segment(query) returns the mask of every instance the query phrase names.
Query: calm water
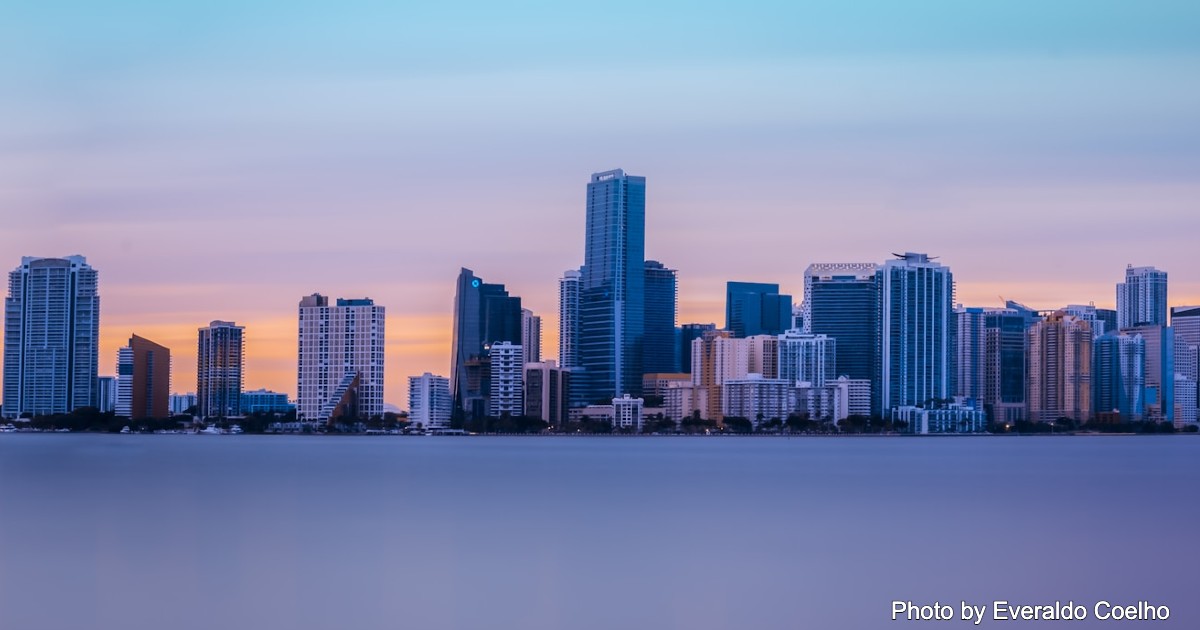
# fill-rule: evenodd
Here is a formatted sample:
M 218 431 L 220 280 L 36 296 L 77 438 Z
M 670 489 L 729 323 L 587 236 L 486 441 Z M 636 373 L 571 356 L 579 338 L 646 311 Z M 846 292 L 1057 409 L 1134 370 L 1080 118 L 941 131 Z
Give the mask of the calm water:
M 0 434 L 0 628 L 212 629 L 579 628 L 798 628 L 969 627 L 968 622 L 890 622 L 890 600 L 1048 603 L 1150 600 L 1172 606 L 1171 621 L 1118 627 L 1200 628 L 1200 504 L 1200 439 L 1183 437 L 864 439 L 704 438 L 344 438 L 223 436 L 136 436 Z M 1094 621 L 1036 624 L 1051 627 L 1113 627 Z

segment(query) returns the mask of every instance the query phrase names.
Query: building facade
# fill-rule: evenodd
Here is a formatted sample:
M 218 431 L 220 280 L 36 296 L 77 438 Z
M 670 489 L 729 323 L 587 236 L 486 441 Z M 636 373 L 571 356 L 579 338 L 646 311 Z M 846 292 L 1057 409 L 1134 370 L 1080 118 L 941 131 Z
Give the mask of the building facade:
M 1094 339 L 1093 358 L 1093 389 L 1095 402 L 1093 412 L 1097 415 L 1116 412 L 1124 422 L 1141 422 L 1144 418 L 1145 362 L 1145 342 L 1142 335 L 1110 332 Z
M 489 356 L 490 382 L 490 392 L 487 409 L 487 416 L 498 417 L 506 415 L 515 417 L 524 414 L 524 372 L 523 349 L 520 345 L 507 342 L 500 342 L 491 344 Z
M 838 373 L 836 366 L 836 341 L 827 335 L 804 333 L 798 330 L 790 330 L 778 336 L 778 378 L 789 381 L 794 385 L 798 382 L 806 382 L 818 387 L 837 379 Z
M 171 362 L 169 349 L 137 335 L 132 335 L 127 346 L 118 349 L 116 415 L 136 420 L 151 418 L 160 419 L 169 417 L 170 378 Z
M 61 258 L 23 257 L 20 266 L 9 273 L 9 291 L 5 301 L 3 413 L 5 417 L 67 413 L 79 408 L 98 406 L 99 313 L 98 274 L 81 255 Z
M 524 368 L 524 416 L 538 418 L 546 422 L 552 427 L 560 428 L 568 422 L 570 403 L 570 371 L 560 369 L 553 360 L 526 364 Z
M 524 350 L 524 363 L 541 362 L 541 348 L 542 340 L 541 317 L 535 314 L 529 309 L 522 309 L 521 313 L 522 317 L 521 327 L 522 333 L 520 342 Z
M 244 327 L 238 326 L 233 322 L 214 320 L 208 327 L 200 328 L 198 332 L 197 375 L 197 399 L 198 415 L 203 418 L 237 417 L 242 415 L 241 406 L 241 396 L 243 388 L 244 348 Z
M 317 293 L 301 298 L 298 308 L 298 327 L 297 420 L 301 422 L 328 422 L 336 417 L 372 418 L 383 415 L 384 370 L 385 366 L 385 308 L 368 299 L 337 299 L 332 305 L 328 297 Z
M 645 314 L 645 207 L 646 181 L 644 177 L 631 176 L 619 169 L 593 174 L 587 186 L 587 208 L 585 242 L 585 260 L 581 269 L 580 298 L 579 370 L 573 377 L 573 391 L 578 391 L 582 401 L 597 402 L 640 392 L 642 372 Z
M 884 264 L 878 271 L 880 291 L 880 369 L 876 381 L 880 385 L 881 415 L 886 417 L 886 411 L 904 406 L 928 406 L 932 401 L 951 399 L 954 389 L 952 369 L 956 320 L 953 316 L 954 282 L 950 269 L 934 261 L 927 254 L 909 252 Z
M 984 399 L 986 387 L 987 339 L 986 315 L 984 307 L 958 307 L 954 312 L 956 323 L 954 373 L 954 396 L 980 400 Z
M 622 430 L 640 433 L 643 427 L 643 411 L 644 399 L 625 395 L 612 399 L 613 419 L 613 426 L 615 430 Z
M 692 342 L 696 339 L 702 338 L 705 333 L 717 330 L 715 323 L 687 323 L 681 325 L 676 332 L 680 349 L 679 354 L 678 372 L 690 373 L 692 366 Z
M 726 320 L 725 329 L 730 331 L 734 338 L 742 338 L 757 335 L 778 335 L 791 328 L 792 318 L 792 297 L 787 294 L 780 294 L 779 284 L 767 283 L 737 282 L 727 282 L 726 309 Z
M 748 419 L 756 429 L 765 422 L 776 419 L 785 420 L 796 409 L 796 395 L 795 382 L 776 378 L 765 378 L 760 374 L 752 373 L 743 378 L 726 380 L 722 385 L 722 413 L 724 417 L 738 417 Z
M 1151 422 L 1164 422 L 1175 423 L 1175 414 L 1174 387 L 1176 382 L 1175 375 L 1175 353 L 1174 329 L 1168 326 L 1147 324 L 1125 328 L 1122 332 L 1133 335 L 1140 335 L 1145 341 L 1145 393 L 1144 406 L 1145 420 Z
M 295 405 L 290 402 L 286 393 L 272 391 L 264 388 L 243 392 L 242 397 L 242 410 L 243 414 L 262 413 L 286 414 L 295 409 Z
M 450 383 L 455 409 L 466 417 L 479 418 L 488 415 L 488 402 L 491 395 L 490 374 L 490 347 L 496 343 L 505 342 L 519 347 L 523 336 L 521 298 L 509 295 L 503 284 L 487 284 L 469 269 L 463 268 L 458 275 L 452 336 L 452 349 Z
M 559 358 L 558 365 L 565 370 L 571 370 L 578 366 L 579 338 L 580 327 L 579 296 L 581 273 L 577 270 L 567 270 L 559 281 Z
M 453 402 L 450 390 L 450 380 L 446 377 L 426 372 L 419 376 L 409 376 L 408 398 L 409 422 L 427 429 L 441 429 L 450 428 L 453 408 Z
M 804 302 L 801 307 L 805 333 L 826 335 L 835 342 L 835 367 L 838 375 L 844 375 L 851 379 L 870 381 L 877 384 L 872 389 L 872 409 L 878 410 L 877 367 L 880 349 L 880 314 L 878 265 L 874 263 L 825 263 L 810 265 L 805 272 Z
M 1168 326 L 1168 273 L 1152 267 L 1135 267 L 1127 265 L 1125 281 L 1116 285 L 1117 320 L 1118 328 L 1122 330 L 1141 325 Z
M 995 309 L 987 309 L 984 315 L 985 329 L 983 407 L 990 421 L 999 425 L 1012 426 L 1026 418 L 1026 389 L 1028 329 L 1037 319 L 1016 306 Z
M 1029 371 L 1027 401 L 1029 421 L 1053 423 L 1060 418 L 1069 418 L 1079 423 L 1086 423 L 1092 419 L 1092 386 L 1093 338 L 1090 326 L 1086 321 L 1058 310 L 1033 326 L 1029 332 Z
M 892 416 L 893 421 L 906 423 L 906 432 L 916 434 L 965 433 L 981 433 L 987 430 L 987 421 L 985 412 L 975 407 L 955 403 L 931 408 L 906 406 L 895 409 Z
M 644 302 L 645 316 L 642 373 L 655 373 L 672 372 L 677 369 L 678 355 L 676 328 L 677 298 L 676 270 L 668 268 L 658 261 L 646 260 L 644 266 Z

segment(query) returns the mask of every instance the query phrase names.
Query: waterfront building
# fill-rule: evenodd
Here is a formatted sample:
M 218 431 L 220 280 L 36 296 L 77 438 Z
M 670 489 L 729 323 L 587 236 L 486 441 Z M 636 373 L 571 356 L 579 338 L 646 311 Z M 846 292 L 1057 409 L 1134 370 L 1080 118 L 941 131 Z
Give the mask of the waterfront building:
M 244 347 L 244 328 L 229 321 L 213 320 L 209 326 L 198 329 L 197 376 L 197 397 L 198 415 L 203 418 L 237 417 L 242 415 L 241 406 L 241 395 L 243 387 Z
M 978 433 L 985 432 L 987 428 L 987 420 L 986 413 L 977 407 L 958 402 L 931 408 L 904 406 L 894 409 L 892 413 L 892 421 L 906 423 L 906 432 L 916 434 L 961 433 Z
M 643 375 L 643 380 L 642 387 L 644 395 L 649 396 L 665 397 L 667 391 L 673 383 L 691 383 L 691 377 L 690 373 L 648 373 Z
M 706 388 L 695 385 L 690 381 L 673 381 L 668 382 L 666 390 L 663 394 L 664 408 L 664 414 L 668 419 L 679 421 L 689 418 L 696 417 L 703 419 L 709 419 L 708 405 L 709 399 Z
M 793 385 L 797 382 L 807 382 L 819 387 L 837 378 L 838 374 L 836 367 L 836 343 L 834 339 L 822 334 L 810 334 L 794 329 L 777 336 L 778 350 L 778 378 L 790 381 Z
M 880 348 L 880 315 L 878 265 L 874 263 L 822 263 L 810 265 L 804 274 L 804 301 L 801 307 L 805 333 L 825 335 L 834 342 L 834 364 L 837 374 L 856 380 L 872 381 L 872 409 L 879 409 L 879 388 L 876 379 Z
M 552 427 L 560 427 L 566 423 L 569 417 L 571 372 L 558 367 L 553 360 L 540 362 L 529 363 L 524 366 L 524 380 L 523 384 L 524 394 L 525 416 L 538 418 L 546 422 Z
M 522 319 L 521 324 L 522 335 L 520 340 L 524 354 L 524 363 L 532 363 L 541 361 L 541 345 L 542 341 L 541 324 L 541 317 L 536 315 L 529 309 L 521 309 L 521 315 Z
M 518 344 L 503 341 L 491 344 L 489 354 L 490 384 L 487 412 L 487 416 L 498 417 L 506 415 L 515 417 L 524 414 L 524 373 L 523 348 Z
M 365 419 L 383 415 L 383 402 L 385 359 L 385 307 L 376 304 L 370 299 L 337 299 L 332 305 L 328 297 L 313 293 L 299 301 L 298 326 L 297 421 L 326 423 L 339 418 L 348 417 Z
M 581 269 L 580 290 L 579 369 L 573 376 L 572 391 L 579 391 L 579 400 L 591 402 L 619 397 L 625 393 L 638 394 L 641 386 L 645 316 L 645 208 L 646 180 L 617 169 L 593 174 L 587 186 L 587 207 L 584 263 Z
M 738 417 L 748 419 L 756 429 L 765 421 L 776 419 L 785 420 L 796 407 L 796 395 L 795 382 L 777 378 L 764 378 L 762 374 L 750 373 L 743 378 L 726 380 L 722 385 L 722 413 L 724 417 Z
M 579 338 L 580 326 L 579 319 L 579 291 L 581 275 L 578 270 L 567 270 L 559 281 L 559 366 L 565 370 L 572 370 L 578 366 Z
M 956 319 L 954 396 L 982 401 L 985 396 L 986 385 L 987 343 L 986 309 L 978 307 L 964 307 L 960 306 L 953 312 Z
M 708 401 L 704 405 L 710 415 L 705 419 L 714 420 L 719 423 L 723 420 L 722 386 L 726 381 L 744 378 L 750 373 L 751 352 L 752 342 L 746 339 L 733 338 L 728 330 L 707 331 L 702 337 L 693 341 L 692 359 L 693 363 L 691 373 L 693 386 L 701 388 Z
M 454 405 L 450 391 L 450 382 L 447 377 L 426 372 L 419 376 L 409 376 L 408 400 L 409 422 L 427 429 L 449 429 Z
M 169 411 L 172 416 L 183 415 L 190 409 L 198 406 L 198 399 L 196 394 L 192 392 L 182 394 L 174 393 L 169 396 Z
M 80 255 L 61 258 L 23 257 L 20 265 L 9 274 L 9 289 L 5 304 L 3 379 L 3 416 L 15 419 L 23 414 L 42 415 L 66 413 L 82 407 L 98 406 L 99 311 L 98 274 Z
M 1097 308 L 1093 303 L 1086 305 L 1069 305 L 1061 309 L 1065 313 L 1086 321 L 1092 329 L 1094 337 L 1099 337 L 1109 332 L 1117 332 L 1116 325 L 1109 325 L 1116 315 L 1116 311 Z
M 242 392 L 242 414 L 263 413 L 286 414 L 295 409 L 295 405 L 290 402 L 286 393 L 261 388 L 256 390 Z
M 1027 401 L 1029 419 L 1038 422 L 1054 422 L 1063 416 L 1084 424 L 1092 419 L 1092 366 L 1093 338 L 1088 322 L 1058 310 L 1036 324 L 1029 330 L 1029 375 Z
M 991 422 L 1009 426 L 1025 419 L 1026 411 L 1026 389 L 1028 330 L 1037 320 L 1032 311 L 1010 300 L 1005 308 L 984 309 L 984 352 L 983 407 Z
M 613 417 L 613 427 L 617 430 L 630 430 L 635 433 L 641 433 L 643 425 L 644 399 L 632 397 L 628 394 L 612 399 Z
M 135 420 L 151 418 L 158 419 L 169 417 L 170 376 L 171 362 L 169 349 L 137 335 L 132 335 L 127 346 L 118 349 L 117 376 L 117 396 L 114 415 Z
M 658 261 L 648 260 L 644 262 L 644 303 L 645 315 L 642 373 L 674 372 L 677 368 L 678 354 L 676 328 L 677 298 L 676 270 L 668 268 Z
M 98 379 L 98 408 L 101 413 L 115 413 L 117 396 L 117 376 L 100 376 Z
M 1171 327 L 1174 331 L 1176 341 L 1177 353 L 1176 361 L 1177 371 L 1189 376 L 1200 383 L 1200 306 L 1179 306 L 1171 308 Z M 1193 354 L 1197 355 L 1196 361 L 1190 367 L 1186 365 L 1187 357 Z M 1186 393 L 1181 394 L 1177 389 L 1176 396 L 1186 396 Z M 1179 350 L 1181 345 L 1186 346 L 1186 350 Z M 1200 397 L 1200 386 L 1196 394 Z
M 792 304 L 790 295 L 780 293 L 779 285 L 771 283 L 731 282 L 727 284 L 725 329 L 730 331 L 733 337 L 740 338 L 758 335 L 779 335 L 789 328 L 792 322 Z
M 1117 333 L 1111 332 L 1094 339 L 1093 360 L 1093 387 L 1095 403 L 1093 410 L 1096 415 L 1115 413 L 1125 422 L 1139 422 L 1143 420 L 1144 407 L 1146 350 L 1144 338 L 1139 334 Z
M 881 415 L 892 408 L 925 405 L 932 401 L 949 399 L 953 393 L 953 345 L 955 320 L 953 316 L 954 283 L 951 271 L 926 254 L 909 252 L 885 263 L 877 273 L 880 290 L 880 372 L 877 379 L 880 387 Z
M 1134 267 L 1128 264 L 1124 283 L 1116 284 L 1116 295 L 1118 328 L 1122 330 L 1141 325 L 1168 326 L 1168 273 L 1152 267 Z
M 1174 425 L 1177 429 L 1196 424 L 1198 417 L 1197 400 L 1197 380 L 1178 373 L 1175 378 L 1174 391 L 1174 402 L 1175 406 L 1174 417 Z
M 1174 399 L 1175 373 L 1175 350 L 1174 329 L 1169 326 L 1146 324 L 1123 329 L 1122 332 L 1141 335 L 1145 342 L 1145 420 L 1152 422 L 1167 422 L 1174 423 L 1175 404 Z
M 521 328 L 521 298 L 509 295 L 503 284 L 487 284 L 469 269 L 463 268 L 458 276 L 454 312 L 450 384 L 455 410 L 470 418 L 479 418 L 488 415 L 488 402 L 491 396 L 490 347 L 498 343 L 507 342 L 518 347 L 523 336 Z

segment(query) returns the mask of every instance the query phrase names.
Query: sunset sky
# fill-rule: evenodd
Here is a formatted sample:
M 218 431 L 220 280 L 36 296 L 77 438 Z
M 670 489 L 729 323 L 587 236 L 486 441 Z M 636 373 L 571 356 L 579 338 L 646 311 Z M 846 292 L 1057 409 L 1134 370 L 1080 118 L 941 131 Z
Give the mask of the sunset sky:
M 406 408 L 406 375 L 448 371 L 454 280 L 461 266 L 506 286 L 544 319 L 544 354 L 557 355 L 557 277 L 582 261 L 585 184 L 592 172 L 616 168 L 647 177 L 647 256 L 679 270 L 680 321 L 722 322 L 725 280 L 776 282 L 799 298 L 804 268 L 811 262 L 884 261 L 890 252 L 925 251 L 952 267 L 964 305 L 995 306 L 1002 295 L 1040 309 L 1091 301 L 1110 308 L 1127 262 L 1169 271 L 1171 304 L 1200 304 L 1200 2 L 1174 2 L 709 2 L 503 3 L 289 2 L 15 2 L 0 11 L 0 269 L 11 270 L 23 256 L 85 255 L 100 272 L 102 304 L 101 374 L 113 374 L 117 348 L 134 332 L 173 348 L 175 391 L 194 391 L 196 328 L 218 318 L 247 326 L 247 389 L 265 387 L 295 394 L 296 304 L 304 294 L 373 298 L 388 309 L 387 402 Z

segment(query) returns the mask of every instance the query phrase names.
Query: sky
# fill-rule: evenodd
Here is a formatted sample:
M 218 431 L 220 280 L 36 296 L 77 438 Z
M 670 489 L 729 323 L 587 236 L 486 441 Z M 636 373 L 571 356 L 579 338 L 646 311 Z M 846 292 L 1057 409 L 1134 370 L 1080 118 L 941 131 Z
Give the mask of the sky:
M 16 268 L 22 256 L 84 255 L 101 274 L 101 375 L 115 372 L 116 349 L 134 332 L 173 349 L 173 390 L 194 392 L 196 329 L 218 318 L 246 325 L 246 386 L 295 393 L 296 315 L 300 296 L 370 297 L 388 308 L 386 402 L 405 408 L 407 375 L 448 372 L 454 282 L 460 266 L 507 287 L 543 318 L 545 356 L 557 356 L 557 278 L 583 260 L 585 184 L 592 173 L 617 168 L 647 178 L 647 256 L 679 271 L 679 320 L 722 323 L 725 281 L 776 282 L 799 299 L 804 269 L 812 262 L 882 262 L 893 252 L 926 251 L 954 270 L 960 303 L 998 306 L 1003 296 L 1042 309 L 1089 302 L 1110 308 L 1127 263 L 1169 271 L 1171 304 L 1200 304 L 1200 4 L 1193 2 L 987 1 L 489 3 L 38 1 L 0 0 L 0 268 Z

